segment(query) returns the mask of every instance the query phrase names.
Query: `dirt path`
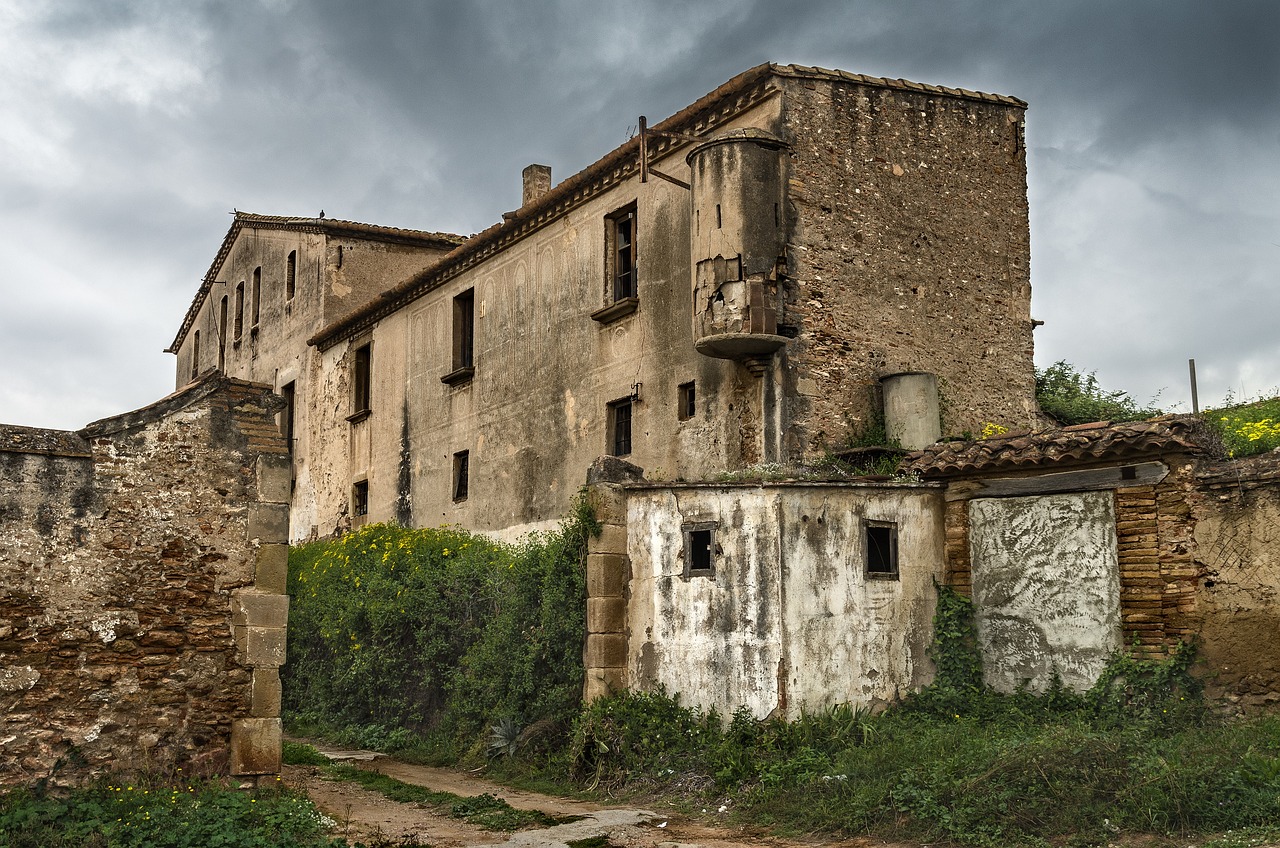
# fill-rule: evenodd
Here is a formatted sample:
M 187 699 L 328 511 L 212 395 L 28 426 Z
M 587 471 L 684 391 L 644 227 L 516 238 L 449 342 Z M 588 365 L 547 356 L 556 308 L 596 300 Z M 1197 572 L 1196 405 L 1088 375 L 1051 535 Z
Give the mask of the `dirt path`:
M 333 748 L 319 743 L 311 743 L 332 759 L 375 770 L 406 783 L 467 797 L 487 793 L 501 798 L 514 808 L 538 810 L 556 817 L 583 816 L 578 822 L 509 834 L 485 831 L 461 821 L 436 814 L 420 805 L 396 802 L 352 782 L 330 779 L 319 767 L 285 766 L 284 780 L 289 785 L 307 793 L 321 810 L 336 822 L 335 834 L 370 844 L 399 845 L 423 844 L 443 848 L 491 845 L 557 847 L 574 840 L 603 836 L 616 848 L 813 848 L 817 846 L 848 848 L 910 848 L 870 839 L 835 841 L 802 841 L 755 835 L 739 828 L 694 820 L 675 813 L 605 805 L 512 789 L 464 772 L 404 763 L 381 755 Z

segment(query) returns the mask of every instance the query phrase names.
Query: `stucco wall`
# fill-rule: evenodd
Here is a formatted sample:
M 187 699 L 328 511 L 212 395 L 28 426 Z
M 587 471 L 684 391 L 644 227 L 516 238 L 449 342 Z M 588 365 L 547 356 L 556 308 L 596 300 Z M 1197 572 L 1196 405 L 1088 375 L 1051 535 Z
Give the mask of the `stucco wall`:
M 662 686 L 705 708 L 714 707 L 726 716 L 742 705 L 760 718 L 773 713 L 792 717 L 839 702 L 865 706 L 894 699 L 931 680 L 932 666 L 926 655 L 935 597 L 931 582 L 942 574 L 941 497 L 933 488 L 908 485 L 739 484 L 629 488 L 627 492 L 627 549 L 631 565 L 627 619 L 630 686 L 643 690 Z M 864 520 L 897 522 L 900 574 L 896 580 L 867 577 L 863 536 Z M 685 576 L 683 525 L 714 523 L 717 552 L 713 576 Z
M 42 778 L 72 783 L 106 771 L 167 768 L 257 774 L 279 771 L 279 667 L 284 658 L 288 460 L 273 420 L 275 405 L 265 387 L 212 376 L 143 410 L 95 423 L 76 433 L 4 427 L 0 451 L 0 714 L 0 783 L 23 783 Z
M 1120 647 L 1120 590 L 1113 491 L 1102 491 L 1008 498 L 985 498 L 968 501 L 972 589 L 986 684 L 1006 693 L 1025 686 L 1032 691 L 1043 691 L 1056 672 L 1067 687 L 1080 692 L 1092 686 L 1112 653 Z

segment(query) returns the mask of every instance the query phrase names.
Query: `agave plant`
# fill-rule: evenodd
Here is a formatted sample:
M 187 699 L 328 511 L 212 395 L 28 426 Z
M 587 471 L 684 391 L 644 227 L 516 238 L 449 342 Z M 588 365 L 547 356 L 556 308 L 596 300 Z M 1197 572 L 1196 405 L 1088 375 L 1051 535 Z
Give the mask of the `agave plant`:
M 507 717 L 499 720 L 497 724 L 491 725 L 488 746 L 490 756 L 513 756 L 519 744 L 521 735 L 521 728 L 513 718 Z

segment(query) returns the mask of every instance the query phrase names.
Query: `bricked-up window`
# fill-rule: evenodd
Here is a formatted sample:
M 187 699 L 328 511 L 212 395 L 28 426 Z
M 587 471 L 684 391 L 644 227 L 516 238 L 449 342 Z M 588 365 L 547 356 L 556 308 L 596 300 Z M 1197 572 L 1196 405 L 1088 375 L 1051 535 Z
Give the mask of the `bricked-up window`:
M 899 574 L 897 532 L 897 523 L 880 521 L 867 521 L 865 525 L 865 550 L 866 573 L 869 578 L 880 579 L 897 579 Z
M 683 550 L 684 568 L 683 577 L 713 576 L 715 572 L 716 550 L 715 531 L 717 525 L 713 522 L 688 523 L 682 526 L 684 541 Z
M 296 382 L 290 382 L 280 387 L 280 394 L 285 403 L 285 407 L 279 414 L 279 425 L 281 434 L 285 439 L 288 451 L 292 454 L 294 450 L 294 443 L 296 400 Z
M 352 414 L 357 415 L 369 412 L 371 408 L 371 343 L 367 343 L 354 350 L 352 377 Z
M 636 206 L 634 203 L 610 215 L 606 220 L 606 272 L 613 302 L 638 297 L 637 275 Z
M 455 503 L 467 500 L 469 490 L 469 451 L 457 451 L 453 456 L 453 493 L 452 498 Z
M 260 313 L 261 287 L 261 268 L 257 267 L 253 272 L 251 294 L 252 299 L 251 312 L 251 327 L 256 329 L 259 323 Z
M 243 331 L 245 284 L 242 280 L 237 286 L 235 294 L 235 309 L 233 341 L 238 342 L 242 339 Z
M 287 258 L 285 284 L 285 297 L 286 301 L 290 301 L 295 297 L 296 283 L 297 251 L 291 251 Z
M 369 497 L 369 488 L 368 481 L 359 481 L 353 484 L 352 493 L 352 515 L 356 518 L 360 518 L 368 515 Z
M 692 418 L 696 415 L 696 398 L 695 383 L 691 381 L 680 385 L 678 395 L 678 419 L 683 421 Z
M 194 380 L 198 376 L 199 372 L 200 344 L 200 331 L 196 330 L 193 335 L 192 352 L 190 372 L 190 379 Z
M 453 303 L 453 370 L 474 367 L 474 339 L 475 319 L 474 310 L 474 290 L 470 289 L 456 296 Z
M 609 403 L 608 408 L 609 447 L 611 455 L 618 456 L 625 456 L 630 454 L 632 449 L 632 420 L 633 404 L 631 396 Z

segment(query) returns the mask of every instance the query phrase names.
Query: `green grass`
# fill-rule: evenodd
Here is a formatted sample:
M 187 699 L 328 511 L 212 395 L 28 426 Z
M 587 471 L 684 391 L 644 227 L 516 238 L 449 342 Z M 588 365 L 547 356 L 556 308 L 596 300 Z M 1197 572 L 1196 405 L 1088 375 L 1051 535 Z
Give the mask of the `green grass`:
M 1205 421 L 1221 435 L 1226 450 L 1229 457 L 1243 457 L 1264 453 L 1280 447 L 1280 397 L 1258 400 L 1241 404 L 1232 404 L 1229 396 L 1226 405 L 1220 409 L 1204 411 Z
M 325 836 L 326 823 L 308 799 L 278 788 L 246 792 L 220 781 L 186 784 L 112 778 L 89 788 L 60 793 L 38 789 L 15 789 L 0 796 L 0 848 L 195 848 L 218 845 L 227 848 L 335 848 L 346 843 Z

